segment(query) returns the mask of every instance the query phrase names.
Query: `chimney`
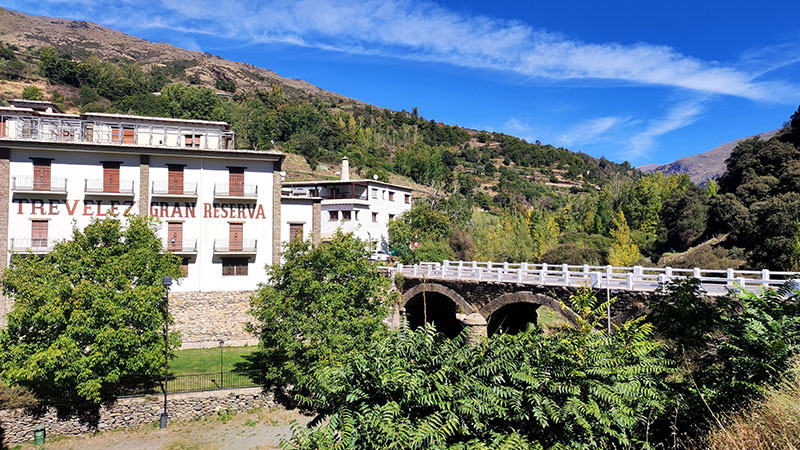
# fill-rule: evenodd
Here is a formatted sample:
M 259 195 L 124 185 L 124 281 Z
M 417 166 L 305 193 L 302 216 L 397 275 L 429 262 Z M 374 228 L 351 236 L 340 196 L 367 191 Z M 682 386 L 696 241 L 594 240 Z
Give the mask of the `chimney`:
M 342 158 L 341 175 L 341 181 L 349 181 L 350 179 L 349 168 L 349 161 L 347 157 Z

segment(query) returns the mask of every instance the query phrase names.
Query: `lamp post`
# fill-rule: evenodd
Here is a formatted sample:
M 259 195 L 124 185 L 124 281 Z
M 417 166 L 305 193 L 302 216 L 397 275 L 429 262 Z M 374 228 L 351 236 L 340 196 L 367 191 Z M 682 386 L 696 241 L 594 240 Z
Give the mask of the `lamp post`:
M 163 389 L 164 395 L 164 404 L 162 413 L 160 417 L 159 427 L 162 429 L 166 428 L 168 415 L 167 414 L 167 391 L 168 369 L 168 297 L 169 289 L 172 283 L 172 278 L 169 276 L 164 276 L 162 282 L 163 286 L 165 290 L 164 295 L 164 350 L 165 358 L 164 381 Z
M 224 388 L 223 377 L 223 347 L 224 341 L 223 339 L 219 339 L 220 351 L 220 388 Z

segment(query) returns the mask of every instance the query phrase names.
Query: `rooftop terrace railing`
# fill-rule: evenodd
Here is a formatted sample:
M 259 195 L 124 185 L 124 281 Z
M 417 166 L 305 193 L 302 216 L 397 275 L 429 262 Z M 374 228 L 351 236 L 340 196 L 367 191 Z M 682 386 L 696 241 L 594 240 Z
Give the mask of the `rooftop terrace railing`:
M 211 128 L 164 125 L 154 125 L 128 121 L 107 121 L 64 118 L 48 118 L 32 116 L 10 115 L 1 115 L 0 120 L 0 138 L 10 139 L 61 142 L 92 143 L 99 144 L 202 149 L 212 150 L 233 149 L 235 142 L 235 132 Z

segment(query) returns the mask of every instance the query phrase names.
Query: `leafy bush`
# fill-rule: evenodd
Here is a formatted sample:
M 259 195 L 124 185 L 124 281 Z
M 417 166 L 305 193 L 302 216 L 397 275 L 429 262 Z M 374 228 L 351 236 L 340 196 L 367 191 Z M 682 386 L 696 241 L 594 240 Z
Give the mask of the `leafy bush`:
M 671 371 L 662 356 L 659 345 L 651 339 L 652 327 L 639 320 L 625 324 L 614 334 L 594 330 L 606 307 L 585 291 L 571 300 L 574 309 L 581 312 L 580 327 L 551 336 L 533 330 L 514 335 L 501 334 L 483 341 L 473 348 L 465 344 L 465 334 L 453 340 L 446 339 L 430 326 L 413 331 L 406 325 L 361 353 L 353 353 L 342 365 L 324 367 L 307 380 L 308 395 L 298 397 L 302 403 L 321 413 L 311 429 L 295 429 L 289 447 L 300 449 L 335 448 L 430 448 L 434 449 L 499 448 L 614 448 L 640 446 L 646 440 L 649 421 L 661 414 L 665 402 L 662 378 Z

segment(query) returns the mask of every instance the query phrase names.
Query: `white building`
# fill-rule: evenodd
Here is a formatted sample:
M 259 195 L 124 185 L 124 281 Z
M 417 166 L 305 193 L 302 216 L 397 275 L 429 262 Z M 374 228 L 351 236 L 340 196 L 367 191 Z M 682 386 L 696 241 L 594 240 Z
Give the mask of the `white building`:
M 320 198 L 321 240 L 327 240 L 340 229 L 344 232 L 351 232 L 361 239 L 370 242 L 373 251 L 389 252 L 388 235 L 388 223 L 395 217 L 411 209 L 413 189 L 407 187 L 368 179 L 351 180 L 349 176 L 349 163 L 346 157 L 342 162 L 341 180 L 287 182 L 283 183 L 282 195 L 284 199 Z
M 14 100 L 9 107 L 0 108 L 0 232 L 0 271 L 8 265 L 12 252 L 44 253 L 52 250 L 54 242 L 71 237 L 73 224 L 83 228 L 94 218 L 116 215 L 149 214 L 162 221 L 160 233 L 167 249 L 183 258 L 185 277 L 173 286 L 177 306 L 176 321 L 186 329 L 191 341 L 215 341 L 219 325 L 209 325 L 207 330 L 191 330 L 195 319 L 218 313 L 234 321 L 245 321 L 249 294 L 265 277 L 265 266 L 280 261 L 281 205 L 281 163 L 284 157 L 281 153 L 234 149 L 234 134 L 227 123 L 93 113 L 64 115 L 52 103 Z M 306 201 L 306 210 L 287 208 L 312 227 L 313 202 Z M 1 299 L 3 320 L 8 307 L 6 299 Z

